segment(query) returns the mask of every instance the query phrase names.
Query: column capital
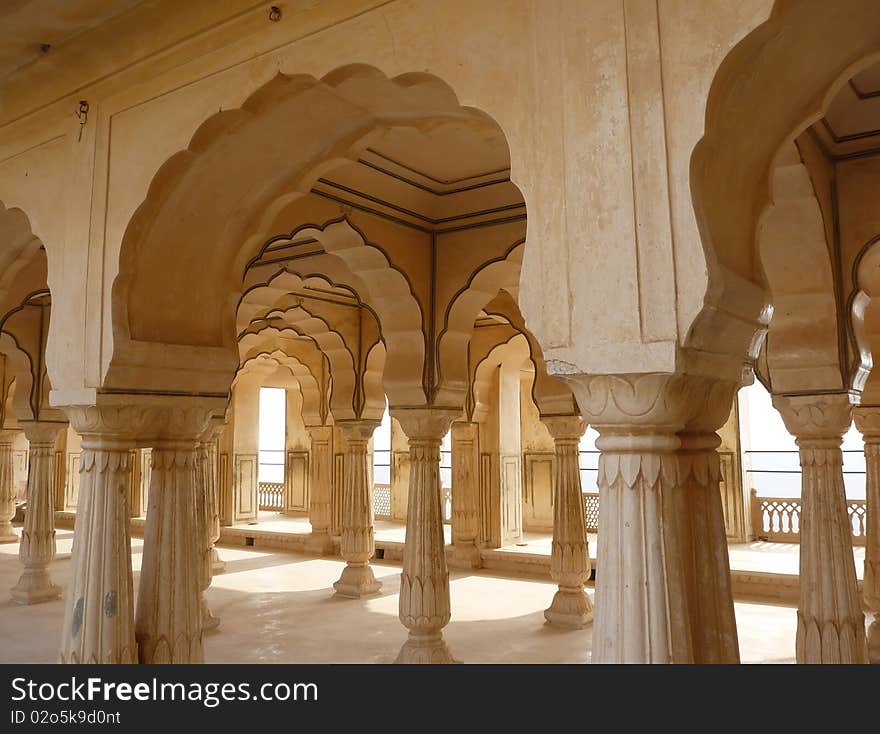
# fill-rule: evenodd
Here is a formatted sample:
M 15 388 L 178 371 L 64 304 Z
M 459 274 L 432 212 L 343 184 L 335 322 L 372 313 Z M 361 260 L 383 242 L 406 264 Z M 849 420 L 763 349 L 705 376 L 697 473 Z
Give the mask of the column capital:
M 0 432 L 0 444 L 12 444 L 17 436 L 21 431 L 21 429 L 2 429 Z
M 773 406 L 778 410 L 788 431 L 798 439 L 823 438 L 840 438 L 848 430 L 853 418 L 853 408 L 848 393 L 835 393 L 831 394 L 799 395 L 773 395 L 772 400 Z
M 542 416 L 541 420 L 554 440 L 571 440 L 577 442 L 584 435 L 587 425 L 586 421 L 580 415 L 570 415 L 564 416 L 561 415 L 557 416 Z
M 714 431 L 723 425 L 729 414 L 737 382 L 681 373 L 634 373 L 610 375 L 578 375 L 565 377 L 576 397 L 584 419 L 602 432 L 615 432 L 618 426 L 623 432 L 676 433 L 685 429 L 693 430 Z
M 212 417 L 217 414 L 219 398 L 204 399 L 186 396 L 163 396 L 111 395 L 96 405 L 84 406 L 64 406 L 64 410 L 75 430 L 86 440 L 111 440 L 149 446 L 162 441 L 198 441 L 207 430 Z
M 375 420 L 355 419 L 357 420 L 341 420 L 336 422 L 344 437 L 347 442 L 356 441 L 367 441 L 372 437 L 373 433 L 380 424 L 380 421 Z
M 862 435 L 865 443 L 880 443 L 880 406 L 866 405 L 854 406 L 853 415 L 855 425 Z
M 20 425 L 23 430 L 28 441 L 33 444 L 54 444 L 61 432 L 67 429 L 68 424 L 63 422 L 33 421 L 21 421 Z
M 412 441 L 441 441 L 450 428 L 452 422 L 462 415 L 462 409 L 453 407 L 426 406 L 421 407 L 391 408 L 391 415 L 398 420 L 408 439 Z

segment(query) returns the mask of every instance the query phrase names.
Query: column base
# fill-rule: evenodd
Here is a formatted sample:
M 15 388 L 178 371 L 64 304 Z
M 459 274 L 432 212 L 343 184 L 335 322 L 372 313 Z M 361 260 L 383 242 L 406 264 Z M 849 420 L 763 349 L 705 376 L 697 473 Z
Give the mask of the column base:
M 19 538 L 18 534 L 14 532 L 11 522 L 7 522 L 5 523 L 0 523 L 0 543 L 8 543 L 17 542 Z
M 584 590 L 565 588 L 560 587 L 555 594 L 550 607 L 544 611 L 544 616 L 547 622 L 558 627 L 568 629 L 581 629 L 591 624 L 593 620 L 593 609 L 591 601 Z
M 48 569 L 25 569 L 16 586 L 11 589 L 10 593 L 13 601 L 21 605 L 29 605 L 51 601 L 59 598 L 62 593 L 62 589 L 51 581 Z
M 324 556 L 335 554 L 335 547 L 332 538 L 328 532 L 312 532 L 307 537 L 304 543 L 304 548 L 305 552 L 311 555 Z
M 224 561 L 220 558 L 218 552 L 216 548 L 211 548 L 212 566 L 212 574 L 216 574 L 221 573 L 225 570 L 226 565 Z
M 867 631 L 867 642 L 869 662 L 873 664 L 880 664 L 880 611 L 873 614 L 872 621 Z
M 448 558 L 447 563 L 449 567 L 461 569 L 476 569 L 482 567 L 482 561 L 479 548 L 472 542 L 462 542 L 460 541 L 452 546 L 452 552 Z
M 378 593 L 382 583 L 375 579 L 372 569 L 369 564 L 355 565 L 350 564 L 345 567 L 339 580 L 332 585 L 338 595 L 349 598 L 359 598 Z
M 210 609 L 206 598 L 203 593 L 200 600 L 200 613 L 202 632 L 216 630 L 220 624 L 220 619 L 213 614 Z
M 431 635 L 416 635 L 412 633 L 402 647 L 394 664 L 456 664 L 460 662 L 453 657 L 440 631 Z

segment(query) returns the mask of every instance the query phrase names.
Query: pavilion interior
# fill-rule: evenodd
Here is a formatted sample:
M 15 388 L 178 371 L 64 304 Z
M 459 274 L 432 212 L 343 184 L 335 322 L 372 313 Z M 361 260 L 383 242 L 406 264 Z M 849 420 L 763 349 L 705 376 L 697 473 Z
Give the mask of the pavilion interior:
M 22 0 L 0 11 L 0 581 L 0 662 L 619 663 L 880 663 L 880 451 L 880 263 L 880 39 L 868 0 L 827 3 L 752 0 L 737 10 L 724 3 L 612 3 L 463 2 L 190 3 L 89 0 Z

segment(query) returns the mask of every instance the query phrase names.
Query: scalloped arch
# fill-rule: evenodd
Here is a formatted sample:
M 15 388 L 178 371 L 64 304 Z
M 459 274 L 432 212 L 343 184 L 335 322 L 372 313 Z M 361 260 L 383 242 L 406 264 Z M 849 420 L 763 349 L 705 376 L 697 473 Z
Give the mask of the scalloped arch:
M 776 160 L 772 177 L 771 202 L 760 220 L 757 237 L 760 256 L 773 304 L 773 316 L 770 322 L 766 344 L 769 371 L 774 394 L 845 388 L 846 363 L 839 339 L 839 329 L 834 277 L 822 212 L 809 174 L 794 143 L 782 147 Z M 792 257 L 792 248 L 797 245 L 797 257 Z
M 234 344 L 232 304 L 238 302 L 243 267 L 256 250 L 275 233 L 267 230 L 277 212 L 294 198 L 308 192 L 321 173 L 341 161 L 353 161 L 370 142 L 390 128 L 405 127 L 428 130 L 439 123 L 450 122 L 501 130 L 487 114 L 461 105 L 448 85 L 430 74 L 405 74 L 391 80 L 372 66 L 352 65 L 333 70 L 319 81 L 313 77 L 279 75 L 251 95 L 240 109 L 221 112 L 205 121 L 194 134 L 188 147 L 166 160 L 152 180 L 146 198 L 133 215 L 124 233 L 110 302 L 114 342 L 105 382 L 116 384 L 126 377 L 112 374 L 116 365 L 130 365 L 140 353 L 160 354 L 158 348 L 134 346 L 134 342 L 228 349 Z M 353 237 L 349 223 L 324 226 L 325 247 L 347 264 L 363 285 L 366 297 L 379 315 L 392 370 L 386 369 L 385 382 L 389 397 L 398 404 L 424 404 L 425 347 L 418 304 L 407 286 L 405 292 L 381 250 Z M 176 350 L 183 370 L 188 357 L 186 350 Z
M 843 13 L 839 3 L 805 3 L 794 0 L 777 0 L 768 19 L 744 37 L 726 56 L 713 78 L 706 105 L 705 132 L 693 150 L 690 162 L 690 186 L 696 220 L 708 270 L 708 284 L 702 307 L 696 309 L 684 346 L 732 357 L 737 363 L 754 356 L 768 317 L 767 306 L 769 300 L 762 283 L 757 243 L 758 224 L 772 197 L 772 166 L 777 153 L 819 118 L 833 95 L 854 73 L 880 59 L 880 26 L 876 21 L 876 3 L 871 0 L 849 0 Z
M 517 333 L 504 342 L 495 346 L 477 365 L 474 371 L 474 378 L 471 387 L 475 414 L 488 412 L 491 400 L 488 394 L 492 371 L 509 360 L 522 364 L 531 359 L 527 338 L 523 334 Z
M 240 370 L 240 374 L 246 373 L 251 366 L 263 362 L 273 363 L 282 368 L 287 369 L 299 385 L 303 399 L 302 406 L 302 417 L 306 426 L 322 426 L 324 422 L 321 406 L 322 393 L 319 382 L 312 373 L 308 366 L 297 358 L 280 349 L 270 350 L 250 350 L 243 359 Z
M 504 257 L 485 263 L 470 276 L 467 283 L 449 303 L 444 318 L 444 327 L 437 341 L 438 377 L 435 399 L 441 405 L 461 405 L 468 391 L 468 365 L 459 356 L 467 351 L 476 318 L 485 305 L 501 291 L 506 291 L 515 299 L 518 291 L 522 262 L 525 246 L 524 241 L 518 241 L 508 251 Z

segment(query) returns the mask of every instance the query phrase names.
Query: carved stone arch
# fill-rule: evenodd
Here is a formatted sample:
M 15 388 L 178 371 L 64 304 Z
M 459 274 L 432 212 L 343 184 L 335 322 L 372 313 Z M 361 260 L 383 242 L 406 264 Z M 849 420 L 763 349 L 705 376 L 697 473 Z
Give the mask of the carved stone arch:
M 15 208 L 7 209 L 0 200 L 0 301 L 4 300 L 9 289 L 14 287 L 22 269 L 28 266 L 43 247 L 43 243 L 32 231 L 30 222 L 27 216 L 21 209 Z M 48 280 L 48 272 L 43 279 Z
M 873 345 L 880 345 L 880 235 L 876 235 L 867 241 L 859 251 L 853 262 L 852 275 L 853 288 L 847 303 L 849 335 L 852 350 L 856 353 L 855 367 L 850 376 L 850 384 L 853 389 L 862 390 L 862 402 L 869 405 L 880 405 L 880 375 L 875 374 L 874 369 Z
M 341 333 L 332 328 L 325 320 L 314 316 L 302 306 L 296 306 L 289 309 L 270 311 L 265 317 L 253 320 L 239 336 L 239 340 L 250 334 L 258 334 L 273 329 L 281 336 L 288 334 L 310 338 L 327 358 L 332 380 L 330 404 L 334 417 L 352 419 L 357 417 L 357 410 L 355 402 L 357 393 L 357 374 L 354 354 Z
M 818 120 L 837 91 L 857 72 L 880 59 L 880 28 L 876 22 L 876 4 L 870 0 L 850 0 L 844 8 L 839 4 L 777 0 L 769 19 L 745 36 L 724 59 L 714 77 L 707 100 L 704 134 L 694 149 L 690 163 L 690 184 L 696 220 L 706 260 L 708 280 L 703 307 L 684 319 L 690 325 L 684 347 L 728 358 L 731 365 L 756 357 L 769 315 L 769 296 L 763 286 L 757 238 L 759 222 L 772 197 L 773 163 L 782 147 L 789 145 L 809 126 Z
M 287 370 L 298 384 L 302 395 L 302 418 L 306 426 L 319 426 L 324 424 L 326 415 L 322 409 L 322 393 L 321 384 L 312 372 L 310 368 L 299 359 L 280 349 L 272 351 L 265 350 L 261 351 L 252 350 L 245 355 L 239 373 L 245 373 L 251 365 L 262 362 L 269 362 Z
M 515 299 L 518 293 L 520 274 L 525 246 L 524 241 L 517 241 L 502 257 L 485 263 L 472 273 L 466 284 L 449 303 L 444 314 L 443 327 L 437 341 L 438 382 L 435 393 L 435 402 L 444 405 L 461 405 L 468 391 L 468 364 L 462 357 L 467 351 L 476 318 L 485 305 L 501 291 L 506 291 Z
M 14 336 L 4 331 L 0 331 L 0 352 L 6 359 L 6 368 L 12 376 L 11 384 L 7 397 L 7 403 L 6 408 L 12 410 L 12 415 L 7 414 L 7 418 L 14 418 L 20 421 L 38 420 L 39 414 L 39 383 L 35 378 L 35 365 L 30 354 L 20 346 Z
M 492 372 L 503 363 L 509 360 L 523 364 L 530 359 L 528 341 L 522 333 L 516 333 L 507 340 L 493 347 L 486 356 L 478 362 L 474 370 L 474 376 L 471 387 L 474 417 L 489 411 L 488 391 L 491 379 Z
M 532 397 L 542 417 L 557 415 L 579 415 L 579 409 L 572 391 L 566 383 L 548 372 L 541 347 L 534 335 L 527 329 L 521 313 L 514 299 L 509 293 L 503 291 L 484 306 L 483 311 L 488 315 L 501 316 L 517 331 L 525 337 L 528 343 L 530 357 L 535 369 L 535 378 L 532 385 Z
M 773 306 L 765 347 L 769 377 L 774 393 L 792 393 L 821 390 L 844 389 L 848 382 L 847 356 L 843 339 L 846 327 L 843 314 L 838 313 L 837 286 L 823 214 L 808 171 L 795 144 L 791 143 L 783 147 L 776 159 L 771 182 L 771 201 L 760 220 L 757 236 L 760 257 Z
M 364 402 L 362 412 L 362 417 L 371 420 L 381 420 L 384 414 L 386 403 L 386 395 L 383 383 L 383 376 L 386 364 L 386 350 L 383 342 L 379 341 L 371 347 L 367 355 L 363 377 L 363 388 Z
M 105 385 L 123 389 L 142 378 L 141 363 L 162 359 L 179 364 L 178 375 L 169 367 L 165 377 L 169 389 L 185 389 L 196 377 L 187 369 L 197 351 L 202 356 L 201 385 L 210 384 L 210 392 L 225 390 L 236 365 L 232 358 L 234 308 L 240 293 L 243 267 L 267 240 L 278 233 L 269 229 L 275 215 L 287 202 L 308 192 L 327 168 L 356 159 L 373 139 L 394 128 L 409 128 L 427 132 L 444 123 L 501 131 L 488 115 L 461 105 L 447 84 L 429 74 L 407 74 L 391 79 L 372 67 L 354 65 L 335 70 L 320 80 L 307 76 L 278 76 L 251 95 L 239 109 L 220 112 L 204 122 L 185 149 L 168 159 L 153 178 L 144 201 L 135 211 L 123 235 L 111 302 L 113 348 L 105 361 Z M 365 297 L 378 311 L 390 360 L 384 380 L 390 397 L 399 404 L 424 404 L 424 336 L 416 341 L 410 318 L 398 303 L 382 312 L 391 295 L 407 297 L 378 249 L 355 239 L 350 223 L 338 222 L 321 229 L 325 249 L 348 263 L 368 288 Z M 397 328 L 386 324 L 386 314 L 401 322 Z M 409 379 L 417 367 L 420 380 Z M 187 348 L 167 350 L 169 343 Z

